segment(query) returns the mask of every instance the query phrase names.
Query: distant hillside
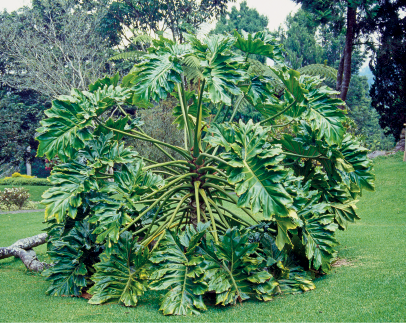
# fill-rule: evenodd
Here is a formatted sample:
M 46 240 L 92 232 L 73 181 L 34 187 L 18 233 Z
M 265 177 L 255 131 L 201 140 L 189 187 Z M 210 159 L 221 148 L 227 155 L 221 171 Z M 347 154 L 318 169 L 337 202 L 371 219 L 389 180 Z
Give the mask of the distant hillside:
M 359 73 L 360 76 L 366 76 L 368 81 L 369 86 L 371 87 L 374 81 L 374 77 L 371 70 L 370 71 L 369 65 L 367 65 L 362 68 L 361 69 Z

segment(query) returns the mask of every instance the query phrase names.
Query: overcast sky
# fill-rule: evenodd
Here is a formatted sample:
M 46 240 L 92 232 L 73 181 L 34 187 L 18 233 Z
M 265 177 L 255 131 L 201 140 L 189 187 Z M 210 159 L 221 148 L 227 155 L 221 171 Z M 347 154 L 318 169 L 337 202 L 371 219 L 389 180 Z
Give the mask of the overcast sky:
M 270 30 L 278 29 L 278 26 L 284 22 L 286 16 L 291 12 L 295 12 L 300 7 L 292 1 L 288 0 L 247 0 L 248 6 L 251 8 L 256 8 L 260 14 L 268 16 L 269 20 L 269 24 L 268 26 Z M 29 5 L 31 2 L 31 0 L 0 0 L 0 11 L 3 11 L 5 9 L 10 12 L 19 8 L 25 5 Z M 237 0 L 237 2 L 228 4 L 230 9 L 233 6 L 237 6 L 239 9 L 239 3 L 243 0 Z

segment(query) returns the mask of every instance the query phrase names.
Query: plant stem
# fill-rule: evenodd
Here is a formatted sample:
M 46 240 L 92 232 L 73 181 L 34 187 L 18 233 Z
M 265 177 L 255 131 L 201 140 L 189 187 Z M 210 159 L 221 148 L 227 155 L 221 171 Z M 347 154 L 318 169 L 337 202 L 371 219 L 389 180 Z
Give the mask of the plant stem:
M 183 82 L 180 82 L 182 83 L 177 85 L 179 98 L 180 103 L 183 117 L 185 125 L 184 129 L 185 133 L 185 149 L 189 151 L 188 141 L 191 145 L 192 142 L 191 137 L 191 131 L 189 121 L 186 101 L 184 97 L 184 87 Z
M 189 188 L 187 185 L 180 185 L 167 192 L 160 197 L 150 206 L 139 215 L 136 219 L 132 221 L 124 228 L 120 231 L 120 235 L 121 234 L 125 231 L 132 225 L 137 221 L 145 214 L 149 211 L 164 198 L 168 195 L 171 194 L 172 194 L 179 190 Z
M 200 213 L 200 209 L 199 192 L 199 187 L 201 182 L 197 181 L 195 183 L 194 181 L 195 195 L 196 210 L 197 218 L 197 222 L 198 224 L 201 220 Z
M 202 104 L 203 94 L 206 80 L 203 80 L 201 85 L 198 103 L 197 115 L 195 129 L 194 133 L 193 154 L 193 155 L 196 159 L 199 155 L 201 144 L 200 146 L 201 135 L 202 111 Z
M 230 108 L 230 106 L 227 106 L 225 113 L 225 114 L 221 123 L 224 123 Z
M 176 183 L 185 178 L 193 176 L 197 176 L 197 174 L 195 173 L 188 173 L 183 175 L 182 175 L 176 178 L 175 179 L 164 186 L 160 188 L 152 193 L 149 194 L 145 196 L 145 199 L 147 199 L 155 195 L 159 192 L 165 189 L 166 189 Z
M 216 189 L 223 193 L 226 196 L 235 204 L 238 205 L 238 201 L 234 197 L 227 193 L 224 189 L 217 185 L 210 183 L 206 183 L 201 187 L 211 187 Z M 245 209 L 245 207 L 240 207 L 246 214 L 250 216 L 251 220 L 252 218 L 254 222 L 258 224 L 259 222 L 253 217 L 252 213 Z
M 216 121 L 220 114 L 222 109 L 223 109 L 224 105 L 224 102 L 218 109 L 218 111 L 215 116 L 213 120 L 210 122 L 214 123 Z
M 213 159 L 217 161 L 227 165 L 230 166 L 227 161 L 224 160 L 216 156 L 205 153 L 201 153 L 200 155 L 204 157 L 208 157 L 209 159 L 207 161 L 207 162 L 211 160 L 210 159 Z
M 242 101 L 244 97 L 244 94 L 241 94 L 235 106 L 234 106 L 232 115 L 229 120 L 229 122 L 232 122 L 238 109 L 238 108 Z
M 213 230 L 213 235 L 216 242 L 217 243 L 218 243 L 218 239 L 217 230 L 213 213 L 212 212 L 211 208 L 209 203 L 205 192 L 203 189 L 199 189 L 199 192 L 205 202 L 207 208 L 209 212 L 210 217 L 212 222 Z
M 150 163 L 156 165 L 154 164 L 158 164 L 158 162 L 152 160 L 144 157 L 138 156 L 135 158 L 140 158 Z M 165 166 L 161 167 L 173 173 L 180 175 L 181 173 L 175 170 Z
M 207 170 L 211 170 L 215 173 L 216 172 L 225 177 L 226 179 L 227 177 L 227 175 L 225 173 L 218 169 L 212 166 L 205 166 L 198 169 L 199 174 L 200 173 L 202 173 Z
M 260 122 L 260 125 L 262 125 L 269 121 L 274 119 L 276 118 L 287 111 L 296 103 L 296 98 L 293 102 L 284 109 L 278 113 L 273 116 L 270 117 Z
M 212 199 L 208 198 L 209 203 L 215 208 L 221 220 L 225 225 L 228 230 L 230 227 L 228 223 L 219 209 L 215 203 Z
M 184 169 L 189 170 L 189 167 L 182 166 L 176 164 L 183 164 L 190 165 L 187 161 L 181 160 L 174 160 L 176 161 L 172 161 L 161 163 L 156 164 L 144 167 L 143 170 L 145 171 L 154 168 L 170 165 L 174 165 L 176 167 Z
M 104 124 L 99 120 L 96 118 L 95 120 L 101 125 L 105 128 L 110 130 L 111 131 L 123 134 L 123 135 L 135 138 L 141 140 L 147 141 L 159 144 L 165 146 L 172 149 L 176 151 L 182 155 L 186 158 L 190 160 L 192 160 L 191 156 L 188 154 L 187 150 L 182 149 L 182 148 L 165 143 L 155 139 L 151 139 L 146 137 L 142 137 L 138 135 L 135 135 L 119 130 L 109 127 Z

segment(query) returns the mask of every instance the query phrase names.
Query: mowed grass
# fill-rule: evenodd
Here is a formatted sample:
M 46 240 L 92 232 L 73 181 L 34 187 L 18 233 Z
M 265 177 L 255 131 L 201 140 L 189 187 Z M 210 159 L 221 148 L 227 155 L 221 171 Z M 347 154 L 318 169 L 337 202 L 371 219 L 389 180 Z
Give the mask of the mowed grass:
M 21 187 L 23 187 L 26 189 L 28 189 L 30 196 L 30 200 L 33 201 L 37 202 L 42 200 L 41 196 L 45 190 L 46 190 L 51 186 L 31 186 L 25 185 Z M 0 191 L 3 191 L 4 189 L 5 188 L 20 187 L 22 186 L 14 185 L 0 185 Z
M 128 322 L 179 322 L 195 321 L 210 322 L 226 321 L 230 322 L 275 321 L 300 321 L 315 322 L 326 321 L 397 322 L 406 320 L 406 254 L 405 250 L 406 232 L 406 163 L 402 163 L 402 155 L 398 154 L 394 156 L 375 159 L 377 192 L 366 192 L 358 204 L 362 220 L 350 226 L 347 232 L 339 232 L 339 257 L 347 261 L 346 265 L 334 268 L 331 274 L 315 280 L 316 290 L 302 294 L 277 297 L 273 302 L 263 303 L 253 300 L 236 306 L 222 307 L 210 306 L 207 311 L 198 316 L 189 317 L 166 317 L 158 312 L 161 294 L 150 292 L 142 298 L 136 308 L 127 308 L 116 305 L 93 306 L 88 304 L 85 299 L 52 297 L 44 295 L 49 284 L 40 275 L 27 272 L 19 260 L 10 258 L 0 261 L 0 322 L 21 321 L 40 322 L 48 321 L 59 322 Z M 0 246 L 6 246 L 21 238 L 40 233 L 44 226 L 41 222 L 43 217 L 42 212 L 24 214 L 0 215 Z M 44 244 L 36 249 L 42 259 L 46 259 Z

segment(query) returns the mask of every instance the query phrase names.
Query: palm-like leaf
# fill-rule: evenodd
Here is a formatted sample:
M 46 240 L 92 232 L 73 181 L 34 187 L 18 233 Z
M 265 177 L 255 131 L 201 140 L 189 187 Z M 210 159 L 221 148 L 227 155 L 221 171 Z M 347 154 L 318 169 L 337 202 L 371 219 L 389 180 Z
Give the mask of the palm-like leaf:
M 282 151 L 279 146 L 267 146 L 266 141 L 268 129 L 262 127 L 258 124 L 253 124 L 251 120 L 245 125 L 241 120 L 238 126 L 233 124 L 215 125 L 211 128 L 211 134 L 204 139 L 214 147 L 219 146 L 225 147 L 226 152 L 219 155 L 229 163 L 224 166 L 229 176 L 228 180 L 231 184 L 236 185 L 235 190 L 239 198 L 238 206 L 244 206 L 251 207 L 254 213 L 259 212 L 262 208 L 265 219 L 269 219 L 274 215 L 286 216 L 289 214 L 288 207 L 293 202 L 286 192 L 281 183 L 284 178 L 287 174 L 283 167 L 278 165 L 283 159 Z
M 334 215 L 327 213 L 331 206 L 326 203 L 319 203 L 320 197 L 320 193 L 312 199 L 307 204 L 298 214 L 303 222 L 302 231 L 302 242 L 305 247 L 306 258 L 308 258 L 314 269 L 318 270 L 320 268 L 325 272 L 329 272 L 331 263 L 335 258 L 335 250 L 334 248 L 338 243 L 334 235 L 335 230 L 339 227 L 334 222 Z
M 134 95 L 138 101 L 144 101 L 149 102 L 150 99 L 157 101 L 167 98 L 167 94 L 172 92 L 175 85 L 181 82 L 180 74 L 183 72 L 178 58 L 170 53 L 164 53 L 159 55 L 151 54 L 145 56 L 146 61 L 136 66 L 137 70 L 135 73 L 135 78 L 132 82 L 135 88 L 135 93 Z
M 208 243 L 203 243 L 199 249 L 205 260 L 204 265 L 204 280 L 208 282 L 207 290 L 216 292 L 216 304 L 226 305 L 231 304 L 236 304 L 237 301 L 241 302 L 253 296 L 261 299 L 266 300 L 270 297 L 269 291 L 261 290 L 257 287 L 273 277 L 271 274 L 265 271 L 259 270 L 260 266 L 264 259 L 260 257 L 256 258 L 251 255 L 255 252 L 258 247 L 258 243 L 248 243 L 248 233 L 242 233 L 236 228 L 227 230 L 226 234 L 220 237 L 218 244 Z
M 209 223 L 205 225 L 199 224 L 196 231 L 192 226 L 188 226 L 182 235 L 178 238 L 172 231 L 167 231 L 160 245 L 160 249 L 153 254 L 150 260 L 154 263 L 156 263 L 158 268 L 151 276 L 152 281 L 150 288 L 154 290 L 161 290 L 170 288 L 170 290 L 165 296 L 161 304 L 160 310 L 166 315 L 172 314 L 177 315 L 185 315 L 190 313 L 199 314 L 198 310 L 205 310 L 206 308 L 202 296 L 207 290 L 207 285 L 197 279 L 203 273 L 199 266 L 204 258 L 195 255 L 194 251 L 199 244 L 208 227 Z
M 53 172 L 49 178 L 49 182 L 54 186 L 50 188 L 42 195 L 43 200 L 42 203 L 46 205 L 45 212 L 45 220 L 53 217 L 62 222 L 67 214 L 70 218 L 75 218 L 78 210 L 82 203 L 82 198 L 81 193 L 85 191 L 98 188 L 97 182 L 93 175 L 94 175 L 94 169 L 75 162 L 73 162 L 55 167 Z
M 47 277 L 52 283 L 46 293 L 55 296 L 79 296 L 83 288 L 87 285 L 86 281 L 88 273 L 88 269 L 85 263 L 89 264 L 97 262 L 97 252 L 100 248 L 94 245 L 94 236 L 90 233 L 92 231 L 88 222 L 75 222 L 75 227 L 66 235 L 60 239 L 52 242 L 52 246 L 48 253 L 54 265 L 44 271 L 43 275 Z M 89 263 L 88 256 L 94 256 Z
M 148 265 L 149 252 L 147 248 L 140 247 L 137 249 L 136 243 L 129 232 L 124 232 L 113 249 L 110 255 L 104 254 L 101 255 L 101 262 L 95 265 L 96 273 L 91 277 L 95 284 L 88 292 L 93 295 L 89 302 L 91 304 L 118 303 L 127 306 L 136 306 L 138 302 L 138 298 L 143 295 L 147 288 L 147 280 L 149 276 Z
M 253 35 L 247 33 L 243 31 L 241 36 L 237 31 L 234 31 L 234 36 L 236 37 L 236 41 L 235 46 L 239 49 L 248 54 L 252 54 L 261 55 L 269 58 L 273 60 L 278 63 L 282 63 L 284 60 L 281 47 L 276 44 L 276 40 L 270 35 L 266 32 L 258 32 Z

